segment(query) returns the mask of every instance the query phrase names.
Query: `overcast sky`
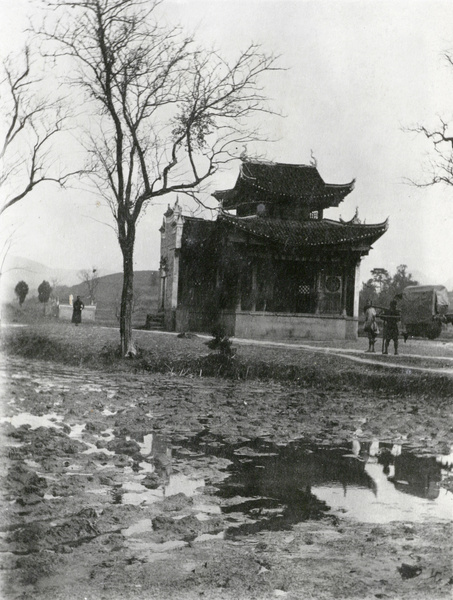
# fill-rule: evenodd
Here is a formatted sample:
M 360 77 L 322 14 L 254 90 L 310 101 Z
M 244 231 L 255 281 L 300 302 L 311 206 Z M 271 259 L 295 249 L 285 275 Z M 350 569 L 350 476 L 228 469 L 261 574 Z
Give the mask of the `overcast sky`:
M 263 83 L 274 107 L 284 114 L 284 118 L 262 116 L 262 127 L 274 141 L 258 148 L 268 159 L 280 162 L 309 164 L 312 150 L 316 157 L 320 174 L 328 183 L 345 183 L 356 177 L 356 188 L 338 208 L 326 212 L 326 217 L 350 219 L 358 206 L 360 218 L 368 223 L 390 220 L 389 231 L 380 239 L 362 263 L 361 279 L 366 280 L 372 267 L 383 267 L 393 272 L 399 264 L 407 264 L 410 271 L 424 274 L 427 282 L 453 284 L 453 188 L 418 188 L 404 183 L 407 178 L 422 180 L 430 146 L 423 138 L 402 130 L 417 123 L 434 124 L 437 115 L 452 119 L 453 71 L 442 59 L 442 53 L 453 47 L 453 1 L 316 0 L 312 1 L 262 0 L 184 0 L 165 4 L 167 21 L 182 24 L 190 31 L 195 30 L 200 44 L 215 45 L 230 57 L 251 41 L 260 43 L 266 51 L 280 55 L 280 64 L 287 70 L 267 76 Z M 95 266 L 102 272 L 121 271 L 121 256 L 114 232 L 106 223 L 112 223 L 108 212 L 95 197 L 80 189 L 60 191 L 50 185 L 39 190 L 9 211 L 6 225 L 18 227 L 18 241 L 12 253 L 58 268 L 83 269 Z M 172 197 L 148 209 L 139 226 L 135 256 L 135 269 L 158 269 L 160 235 L 158 231 L 167 203 L 176 200 Z M 29 16 L 34 14 L 36 3 L 25 0 L 0 0 L 1 11 L 0 50 L 2 54 L 20 47 Z M 234 185 L 238 170 L 238 164 L 234 164 L 212 182 L 212 191 Z

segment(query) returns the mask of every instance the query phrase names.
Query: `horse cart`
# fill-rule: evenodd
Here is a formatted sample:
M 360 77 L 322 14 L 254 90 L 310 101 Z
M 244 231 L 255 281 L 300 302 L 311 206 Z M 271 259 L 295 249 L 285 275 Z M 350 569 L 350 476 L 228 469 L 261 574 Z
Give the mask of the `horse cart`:
M 426 337 L 431 340 L 439 337 L 442 329 L 442 323 L 446 323 L 449 307 L 449 299 L 447 289 L 441 285 L 420 285 L 406 287 L 400 297 L 401 302 L 400 306 L 401 312 L 401 327 L 404 337 L 411 336 Z

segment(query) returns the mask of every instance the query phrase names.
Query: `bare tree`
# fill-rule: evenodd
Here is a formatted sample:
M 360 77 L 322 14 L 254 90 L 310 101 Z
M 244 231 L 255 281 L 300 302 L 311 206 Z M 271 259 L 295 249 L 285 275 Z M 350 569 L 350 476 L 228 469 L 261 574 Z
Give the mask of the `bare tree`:
M 56 44 L 47 52 L 55 58 L 74 59 L 77 67 L 69 70 L 77 84 L 86 92 L 84 103 L 93 107 L 86 144 L 92 162 L 89 166 L 98 191 L 109 204 L 115 220 L 117 235 L 123 258 L 123 282 L 120 317 L 121 348 L 124 355 L 135 355 L 131 321 L 133 306 L 133 259 L 137 222 L 144 206 L 172 192 L 186 193 L 196 199 L 202 185 L 221 166 L 233 158 L 236 150 L 259 136 L 245 122 L 253 113 L 269 111 L 257 82 L 263 74 L 276 69 L 274 57 L 263 54 L 258 46 L 252 44 L 242 52 L 234 62 L 229 63 L 213 50 L 206 51 L 197 47 L 191 37 L 184 37 L 179 27 L 162 27 L 158 14 L 160 2 L 137 0 L 61 0 L 51 4 L 55 11 L 65 10 L 55 27 L 45 29 L 47 41 Z
M 415 181 L 411 180 L 411 183 L 419 187 L 423 187 L 430 186 L 441 183 L 448 185 L 453 186 L 453 123 L 449 123 L 439 116 L 437 126 L 431 128 L 423 125 L 417 125 L 407 129 L 410 131 L 422 134 L 433 143 L 434 156 L 431 161 L 428 177 L 425 181 Z M 445 61 L 453 68 L 453 52 L 448 52 L 444 54 Z
M 85 284 L 90 301 L 92 305 L 96 303 L 96 296 L 99 283 L 99 271 L 94 267 L 90 270 L 81 270 L 78 275 L 80 280 Z
M 1 100 L 0 111 L 1 116 L 0 123 L 0 216 L 5 211 L 29 195 L 35 187 L 46 182 L 55 182 L 63 186 L 72 174 L 57 172 L 54 166 L 55 156 L 51 156 L 52 145 L 56 135 L 61 132 L 65 116 L 62 111 L 60 102 L 57 98 L 49 99 L 40 96 L 42 78 L 34 66 L 30 47 L 26 46 L 20 56 L 9 56 L 0 67 L 0 96 Z

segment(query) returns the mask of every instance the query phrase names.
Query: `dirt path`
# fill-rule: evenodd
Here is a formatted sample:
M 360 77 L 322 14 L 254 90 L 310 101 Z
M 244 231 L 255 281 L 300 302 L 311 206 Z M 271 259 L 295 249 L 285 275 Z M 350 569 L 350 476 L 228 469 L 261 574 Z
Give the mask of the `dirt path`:
M 277 342 L 265 340 L 260 340 L 233 338 L 233 344 L 301 350 L 313 353 L 329 354 L 340 357 L 344 359 L 358 363 L 376 366 L 384 368 L 414 371 L 437 374 L 443 374 L 453 378 L 453 368 L 429 366 L 418 366 L 413 364 L 413 359 L 418 359 L 430 363 L 435 363 L 444 362 L 448 364 L 453 363 L 453 344 L 443 343 L 442 346 L 450 350 L 450 345 L 452 354 L 444 354 L 440 355 L 427 351 L 423 354 L 411 352 L 407 354 L 399 354 L 397 359 L 393 356 L 384 356 L 378 352 L 375 357 L 367 354 L 364 358 L 364 350 L 350 347 L 343 348 L 296 343 L 297 342 Z M 167 332 L 153 331 L 152 335 L 178 335 L 173 333 Z M 197 334 L 198 337 L 208 340 L 211 336 Z M 349 344 L 346 340 L 345 345 Z
M 430 400 L 395 401 L 377 390 L 373 396 L 347 391 L 329 394 L 298 386 L 152 375 L 111 374 L 12 358 L 1 360 L 0 377 L 5 392 L 1 418 L 2 437 L 1 486 L 2 492 L 1 542 L 3 598 L 29 600 L 118 599 L 189 600 L 201 598 L 232 600 L 375 598 L 418 600 L 451 598 L 453 578 L 450 521 L 431 512 L 434 500 L 417 497 L 421 485 L 416 478 L 413 491 L 395 497 L 418 506 L 391 523 L 378 492 L 386 486 L 395 493 L 395 484 L 388 481 L 381 465 L 371 459 L 371 442 L 397 454 L 407 447 L 418 448 L 422 463 L 438 474 L 439 455 L 449 453 L 452 427 L 449 402 Z M 325 451 L 331 447 L 340 466 L 339 503 L 346 491 L 354 505 L 355 494 L 368 489 L 369 515 L 359 519 L 357 508 L 345 509 L 323 500 Z M 438 497 L 442 503 L 451 497 L 448 477 L 435 478 Z M 297 460 L 283 460 L 293 443 L 298 449 Z M 269 480 L 260 476 L 269 464 Z M 420 506 L 427 516 L 419 520 Z

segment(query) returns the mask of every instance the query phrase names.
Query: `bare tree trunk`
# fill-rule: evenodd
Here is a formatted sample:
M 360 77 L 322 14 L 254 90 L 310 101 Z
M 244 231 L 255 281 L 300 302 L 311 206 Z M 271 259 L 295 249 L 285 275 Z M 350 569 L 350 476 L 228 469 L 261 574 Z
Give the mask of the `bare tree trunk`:
M 121 244 L 121 248 L 123 256 L 123 283 L 121 300 L 120 319 L 120 327 L 121 351 L 123 356 L 136 356 L 136 349 L 132 337 L 133 290 L 133 282 L 134 278 L 133 261 L 133 255 L 135 230 L 132 235 L 128 235 L 127 243 Z

